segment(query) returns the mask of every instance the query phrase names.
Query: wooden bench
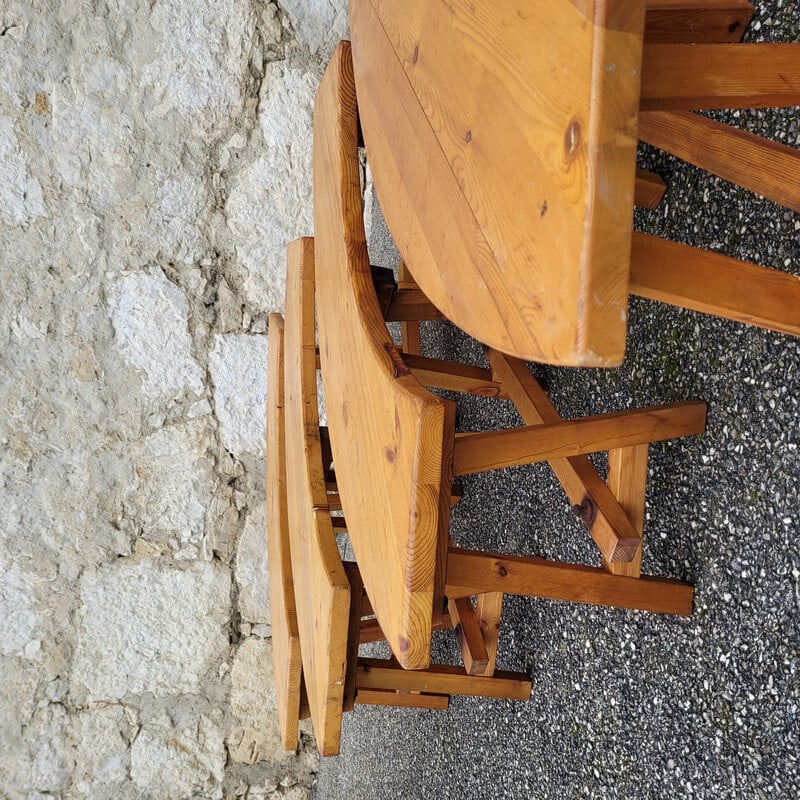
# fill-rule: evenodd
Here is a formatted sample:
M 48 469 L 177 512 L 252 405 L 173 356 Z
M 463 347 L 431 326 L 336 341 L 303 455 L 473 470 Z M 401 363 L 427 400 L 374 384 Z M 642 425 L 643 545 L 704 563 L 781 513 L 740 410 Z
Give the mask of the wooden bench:
M 324 458 L 326 436 L 321 435 L 317 404 L 312 239 L 294 241 L 287 250 L 287 325 L 277 313 L 269 317 L 268 494 L 268 547 L 276 695 L 282 743 L 287 750 L 296 749 L 298 720 L 310 714 L 321 755 L 333 755 L 339 752 L 342 714 L 357 703 L 440 709 L 446 707 L 450 693 L 523 700 L 530 698 L 531 682 L 525 673 L 494 671 L 491 676 L 473 677 L 463 668 L 443 665 L 400 676 L 393 660 L 359 659 L 358 644 L 380 640 L 384 636 L 371 617 L 372 611 L 355 564 L 341 562 L 334 531 L 346 529 L 345 520 L 330 513 L 339 507 L 335 483 L 325 480 L 331 461 Z M 452 627 L 448 617 L 438 627 Z

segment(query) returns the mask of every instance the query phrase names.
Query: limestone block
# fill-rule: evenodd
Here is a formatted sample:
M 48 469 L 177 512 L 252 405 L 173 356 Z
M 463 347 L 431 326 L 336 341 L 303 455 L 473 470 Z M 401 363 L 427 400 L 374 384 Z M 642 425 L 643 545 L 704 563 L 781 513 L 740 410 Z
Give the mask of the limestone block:
M 320 76 L 319 71 L 293 67 L 280 62 L 267 64 L 260 97 L 259 122 L 264 139 L 265 152 L 233 180 L 225 209 L 228 226 L 235 237 L 237 257 L 249 273 L 242 287 L 244 299 L 254 308 L 264 311 L 282 310 L 284 306 L 285 276 L 285 246 L 292 239 L 313 233 L 312 170 L 312 132 L 313 100 Z
M 175 548 L 187 543 L 196 545 L 201 542 L 205 529 L 206 506 L 215 483 L 212 464 L 207 455 L 211 441 L 207 416 L 186 423 L 162 428 L 140 442 L 132 449 L 137 487 L 127 502 L 128 514 L 135 510 L 135 523 L 144 538 L 153 541 L 171 540 Z
M 188 327 L 188 303 L 182 291 L 158 269 L 147 272 L 111 275 L 107 294 L 115 338 L 126 362 L 142 373 L 142 389 L 147 396 L 156 400 L 174 400 L 186 391 L 200 394 L 203 390 L 203 373 L 192 352 L 192 344 Z
M 31 578 L 14 565 L 4 567 L 0 562 L 0 655 L 33 655 L 38 648 L 37 630 L 39 626 L 39 615 L 36 610 L 36 599 Z
M 191 3 L 168 2 L 153 4 L 148 21 L 148 46 L 142 55 L 150 60 L 141 69 L 142 85 L 152 93 L 154 119 L 175 112 L 210 137 L 219 134 L 240 111 L 244 95 L 248 60 L 255 29 L 255 19 L 250 4 L 228 0 L 195 0 Z
M 265 452 L 266 378 L 267 337 L 262 335 L 228 334 L 215 336 L 213 349 L 208 360 L 213 383 L 217 418 L 220 424 L 222 442 L 226 449 L 236 456 L 246 453 L 262 456 Z
M 242 621 L 271 624 L 269 604 L 269 589 L 266 547 L 266 504 L 260 503 L 254 507 L 247 517 L 242 535 L 239 542 L 236 556 L 235 575 L 239 590 L 239 610 Z
M 233 713 L 238 717 L 238 723 L 233 727 L 228 742 L 229 753 L 234 761 L 251 764 L 266 760 L 276 761 L 285 758 L 278 728 L 271 640 L 250 638 L 243 641 L 235 654 L 231 675 L 231 705 Z
M 222 729 L 207 716 L 201 716 L 196 724 L 176 725 L 164 714 L 141 729 L 132 744 L 130 758 L 130 775 L 136 786 L 148 793 L 147 797 L 167 797 L 176 799 L 195 797 L 222 798 L 220 785 L 224 777 L 225 759 L 224 735 Z
M 149 212 L 148 221 L 158 235 L 158 249 L 172 260 L 184 263 L 198 262 L 208 247 L 207 237 L 208 219 L 213 201 L 208 181 L 199 169 L 190 171 L 185 168 L 178 172 L 159 170 L 156 176 L 156 200 Z
M 227 658 L 230 593 L 230 576 L 227 569 L 216 563 L 196 562 L 182 569 L 151 561 L 118 558 L 114 563 L 84 572 L 81 579 L 79 632 L 72 673 L 72 695 L 92 701 L 112 701 L 147 692 L 159 696 L 199 692 L 204 679 Z
M 320 52 L 327 56 L 339 40 L 349 39 L 349 30 L 347 12 L 347 0 L 281 0 L 281 5 L 288 14 L 298 41 L 309 49 L 312 54 Z
M 130 797 L 133 793 L 131 785 L 126 786 L 130 764 L 130 743 L 138 729 L 133 712 L 121 704 L 95 707 L 81 712 L 78 719 L 80 742 L 74 780 L 74 790 L 77 797 L 95 800 L 115 800 L 119 797 Z
M 8 117 L 0 115 L 0 224 L 15 226 L 30 222 L 36 218 L 47 216 L 47 211 L 44 203 L 41 186 L 37 179 L 30 174 L 28 161 L 19 144 L 14 128 L 14 122 Z

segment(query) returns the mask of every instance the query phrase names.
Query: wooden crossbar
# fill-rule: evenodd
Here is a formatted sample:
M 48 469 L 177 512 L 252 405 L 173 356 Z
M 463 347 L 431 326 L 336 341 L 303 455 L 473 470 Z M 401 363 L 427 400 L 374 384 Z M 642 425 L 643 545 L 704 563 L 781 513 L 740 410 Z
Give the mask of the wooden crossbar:
M 785 107 L 800 105 L 800 43 L 755 43 L 751 44 L 646 44 L 643 53 L 640 110 L 686 110 Z
M 506 467 L 564 458 L 655 441 L 702 433 L 705 428 L 705 404 L 699 400 L 661 406 L 604 414 L 573 420 L 563 420 L 518 428 L 467 434 L 456 439 L 454 453 L 454 474 L 457 476 Z
M 462 667 L 443 665 L 433 666 L 423 670 L 404 670 L 395 663 L 379 659 L 360 658 L 358 668 L 357 683 L 359 692 L 363 689 L 380 689 L 391 688 L 451 695 L 472 695 L 506 699 L 529 700 L 531 692 L 531 681 L 524 673 L 496 671 L 492 677 L 474 676 L 468 675 Z
M 794 275 L 641 233 L 633 233 L 630 290 L 632 294 L 784 333 L 800 336 L 800 278 Z
M 640 113 L 638 134 L 640 139 L 677 157 L 795 211 L 800 213 L 800 152 L 796 149 L 732 127 L 690 112 L 649 111 Z
M 621 608 L 687 616 L 691 615 L 694 590 L 690 585 L 662 578 L 616 576 L 601 568 L 547 561 L 539 558 L 524 557 L 451 548 L 448 555 L 447 593 L 450 598 L 486 592 L 499 592 Z

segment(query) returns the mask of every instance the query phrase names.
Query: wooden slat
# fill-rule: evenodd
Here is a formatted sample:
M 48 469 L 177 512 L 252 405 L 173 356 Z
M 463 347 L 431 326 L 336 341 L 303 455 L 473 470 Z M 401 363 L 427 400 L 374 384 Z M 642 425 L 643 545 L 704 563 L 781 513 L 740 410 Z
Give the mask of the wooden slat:
M 339 44 L 316 95 L 314 115 L 314 213 L 318 264 L 317 305 L 322 376 L 326 397 L 337 399 L 328 405 L 328 422 L 336 468 L 337 484 L 349 527 L 349 535 L 369 598 L 393 652 L 404 668 L 420 668 L 428 665 L 438 542 L 442 447 L 446 410 L 445 402 L 423 388 L 409 372 L 389 336 L 372 284 L 364 230 L 357 142 L 357 110 L 349 43 Z
M 453 484 L 453 451 L 456 422 L 456 404 L 450 400 L 443 403 L 444 410 L 443 433 L 440 455 L 440 467 L 441 471 L 440 488 L 436 514 L 438 523 L 436 560 L 434 577 L 432 619 L 433 627 L 443 623 L 446 603 L 445 590 L 447 555 L 450 542 L 450 509 L 453 504 L 450 489 Z M 424 508 L 417 513 L 427 513 Z
M 385 637 L 377 620 L 374 618 L 362 619 L 360 625 L 360 643 L 363 644 L 379 641 L 384 641 Z M 449 630 L 454 627 L 453 621 L 449 614 L 444 614 L 441 622 L 432 626 L 432 631 Z
M 412 322 L 401 322 L 402 349 L 405 354 L 421 355 L 420 327 L 419 322 L 410 321 Z M 409 288 L 405 285 L 413 279 L 404 260 L 401 258 L 398 265 L 399 289 Z
M 800 278 L 784 272 L 744 262 L 718 254 L 635 232 L 633 236 L 631 267 L 631 290 L 632 294 L 796 336 L 800 335 Z
M 640 537 L 608 487 L 586 456 L 575 456 L 568 459 L 553 459 L 549 464 L 572 504 L 579 505 L 589 498 L 597 512 L 594 519 L 585 523 L 603 557 L 608 561 L 623 562 L 631 559 L 640 545 Z M 523 420 L 530 425 L 546 423 L 552 424 L 562 419 L 525 364 L 517 359 L 510 358 L 494 350 L 489 350 L 487 356 L 494 376 L 501 384 L 512 399 Z
M 287 249 L 287 272 L 285 350 L 285 412 L 287 492 L 293 580 L 304 675 L 317 745 L 322 755 L 334 755 L 339 751 L 344 680 L 347 651 L 350 597 L 349 584 L 340 559 L 332 526 L 322 466 L 315 360 L 314 265 L 314 241 L 306 238 L 292 242 Z
M 701 168 L 800 213 L 800 151 L 796 149 L 732 127 L 690 112 L 649 111 L 639 115 L 639 135 L 640 139 Z
M 375 184 L 390 231 L 421 288 L 446 317 L 480 341 L 519 356 L 549 363 L 609 365 L 621 363 L 626 335 L 627 263 L 635 168 L 635 127 L 645 7 L 637 0 L 590 4 L 537 0 L 534 14 L 529 0 L 498 3 L 432 2 L 425 0 L 351 0 L 350 19 L 362 126 Z
M 666 186 L 662 178 L 654 173 L 639 169 L 637 169 L 636 176 L 634 199 L 634 205 L 651 210 L 657 208 L 666 190 Z
M 347 663 L 343 696 L 343 712 L 352 711 L 356 696 L 356 667 L 359 651 L 364 590 L 358 566 L 353 562 L 345 562 L 344 566 L 350 587 L 350 606 L 347 651 Z
M 459 437 L 455 442 L 454 455 L 454 472 L 456 476 L 502 468 L 558 459 L 623 447 L 702 433 L 705 429 L 705 403 L 697 400 L 660 406 L 596 415 L 589 417 L 503 430 L 474 433 Z
M 406 288 L 397 291 L 387 310 L 385 317 L 387 322 L 413 322 L 442 319 L 445 317 L 438 308 L 432 304 L 420 289 Z
M 495 668 L 502 611 L 503 595 L 500 591 L 477 594 L 476 613 L 488 656 L 487 666 L 480 674 L 488 676 L 493 675 Z
M 424 670 L 407 671 L 384 660 L 361 658 L 359 662 L 358 676 L 357 680 L 359 689 L 384 689 L 389 688 L 454 695 L 471 695 L 507 699 L 530 700 L 531 683 L 528 677 L 523 673 L 496 671 L 493 677 L 469 676 L 461 666 L 437 665 Z
M 280 735 L 283 749 L 293 751 L 297 748 L 302 685 L 302 666 L 290 553 L 286 479 L 284 414 L 284 324 L 281 315 L 269 314 L 267 443 L 267 537 L 272 638 L 276 699 Z
M 462 657 L 467 674 L 474 675 L 484 674 L 488 666 L 489 657 L 476 613 L 469 597 L 454 599 L 449 605 L 451 615 L 457 624 Z
M 646 0 L 644 39 L 645 43 L 691 43 L 732 42 L 740 41 L 755 9 L 747 0 L 673 0 Z
M 649 447 L 644 444 L 635 446 L 610 450 L 608 454 L 608 470 L 607 483 L 636 530 L 643 536 L 648 456 Z M 613 564 L 604 561 L 605 568 L 613 574 L 639 578 L 641 569 L 642 549 L 640 545 L 631 561 L 623 564 Z
M 547 561 L 536 558 L 513 556 L 451 548 L 448 559 L 448 597 L 496 591 L 506 593 L 669 614 L 690 616 L 692 611 L 693 587 L 676 581 L 646 577 L 636 578 L 613 575 L 601 568 Z
M 800 105 L 800 43 L 754 44 L 661 44 L 645 45 L 643 55 L 640 110 L 690 110 L 738 108 L 781 107 Z
M 492 397 L 502 397 L 502 388 L 497 382 L 493 381 L 489 370 L 480 367 L 404 353 L 403 358 L 406 365 L 421 384 L 428 387 Z
M 355 704 L 362 705 L 372 705 L 439 710 L 446 710 L 449 705 L 449 695 L 443 694 L 413 693 L 379 689 L 359 688 Z

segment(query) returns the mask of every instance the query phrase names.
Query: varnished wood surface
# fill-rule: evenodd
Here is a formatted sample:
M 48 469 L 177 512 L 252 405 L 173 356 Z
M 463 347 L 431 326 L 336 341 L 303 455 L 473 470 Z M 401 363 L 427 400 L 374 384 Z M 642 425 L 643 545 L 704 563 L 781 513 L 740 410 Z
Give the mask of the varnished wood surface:
M 340 494 L 354 551 L 371 604 L 395 657 L 404 668 L 417 669 L 429 664 L 437 544 L 445 402 L 426 391 L 409 372 L 389 337 L 375 297 L 363 228 L 357 146 L 357 112 L 349 43 L 342 43 L 337 49 L 317 92 L 314 115 L 314 174 L 317 289 L 320 353 L 330 435 Z
M 304 677 L 318 748 L 322 755 L 335 755 L 339 750 L 343 696 L 346 668 L 350 597 L 349 583 L 339 555 L 331 522 L 322 465 L 316 380 L 314 301 L 314 244 L 312 238 L 293 241 L 287 249 L 287 275 L 285 341 L 285 402 L 287 490 L 292 569 Z
M 640 109 L 645 110 L 687 110 L 800 106 L 800 43 L 748 43 L 743 44 L 654 44 L 645 46 L 643 53 Z
M 753 14 L 755 8 L 745 0 L 654 0 L 646 0 L 646 8 L 644 41 L 663 43 L 688 43 L 735 42 L 740 41 Z
M 412 274 L 431 301 L 468 334 L 502 351 L 528 359 L 556 364 L 613 365 L 621 362 L 625 344 L 630 230 L 633 201 L 636 127 L 644 6 L 636 0 L 613 3 L 548 0 L 476 4 L 462 0 L 350 0 L 350 14 L 361 121 L 375 184 L 391 232 Z
M 745 262 L 722 255 L 640 233 L 633 235 L 631 270 L 631 292 L 636 295 L 784 333 L 800 337 L 800 279 L 789 273 Z
M 800 150 L 732 127 L 691 112 L 650 111 L 640 114 L 639 135 L 640 139 L 720 177 L 765 197 L 796 212 L 800 212 Z
M 279 314 L 270 314 L 269 321 L 267 443 L 267 540 L 273 659 L 279 728 L 283 749 L 294 751 L 298 743 L 298 726 L 302 678 L 300 643 L 295 604 L 289 537 L 286 479 L 284 417 L 284 321 Z

